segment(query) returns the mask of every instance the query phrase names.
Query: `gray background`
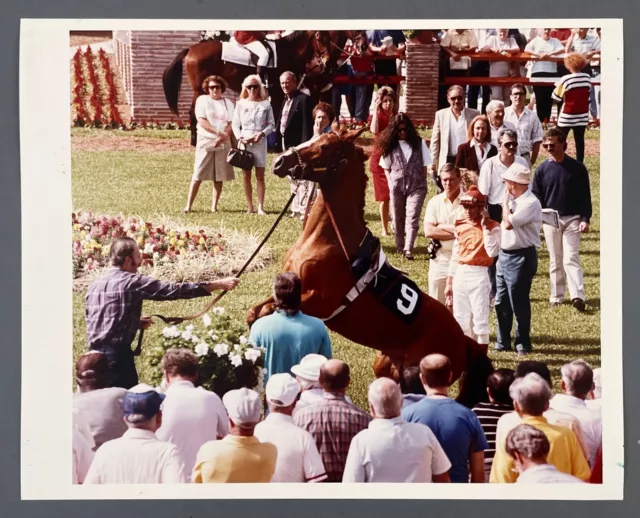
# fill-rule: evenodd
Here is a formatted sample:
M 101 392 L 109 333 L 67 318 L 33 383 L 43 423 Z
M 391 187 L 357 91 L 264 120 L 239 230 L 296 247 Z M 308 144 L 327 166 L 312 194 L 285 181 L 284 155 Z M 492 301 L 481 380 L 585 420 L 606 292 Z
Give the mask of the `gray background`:
M 207 2 L 203 0 L 114 0 L 91 3 L 86 0 L 21 0 L 13 5 L 3 2 L 0 29 L 2 48 L 0 55 L 0 98 L 2 102 L 3 137 L 0 141 L 0 156 L 3 164 L 0 194 L 0 235 L 5 246 L 0 261 L 2 353 L 0 381 L 2 408 L 0 424 L 0 514 L 4 517 L 47 517 L 96 516 L 139 517 L 147 513 L 155 518 L 234 515 L 247 516 L 347 516 L 386 517 L 399 512 L 442 517 L 468 515 L 493 517 L 512 516 L 525 517 L 586 516 L 640 516 L 640 511 L 633 508 L 640 502 L 640 426 L 635 404 L 640 385 L 636 369 L 640 364 L 640 348 L 635 342 L 640 326 L 635 297 L 640 291 L 640 276 L 635 267 L 639 249 L 634 228 L 639 218 L 637 199 L 640 177 L 634 168 L 635 150 L 640 145 L 634 111 L 639 84 L 638 72 L 640 55 L 635 33 L 640 24 L 637 0 L 585 0 L 573 1 L 543 0 L 492 3 L 485 0 L 455 0 L 410 2 L 366 0 L 281 1 L 278 6 L 247 0 Z M 18 80 L 20 18 L 156 18 L 219 19 L 248 18 L 320 19 L 324 18 L 369 19 L 608 18 L 623 18 L 626 37 L 624 46 L 625 72 L 624 166 L 632 167 L 631 173 L 624 176 L 623 206 L 624 210 L 623 247 L 625 446 L 625 502 L 617 502 L 417 501 L 205 501 L 136 501 L 20 502 L 20 493 L 21 280 L 20 187 Z M 606 164 L 602 165 L 601 181 L 606 181 Z M 43 286 L 43 295 L 55 299 Z

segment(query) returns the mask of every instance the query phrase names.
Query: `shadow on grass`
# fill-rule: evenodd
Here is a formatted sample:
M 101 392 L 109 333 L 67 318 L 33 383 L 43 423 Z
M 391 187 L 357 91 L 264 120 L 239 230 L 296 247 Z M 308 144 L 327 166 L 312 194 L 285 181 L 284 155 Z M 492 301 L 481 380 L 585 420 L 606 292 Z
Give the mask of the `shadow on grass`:
M 596 337 L 562 337 L 546 335 L 533 335 L 531 338 L 533 344 L 540 344 L 564 346 L 597 346 L 598 351 L 600 348 L 600 339 Z M 554 349 L 549 349 L 545 352 L 552 353 L 558 353 L 558 350 Z M 537 352 L 543 353 L 543 349 L 537 349 Z

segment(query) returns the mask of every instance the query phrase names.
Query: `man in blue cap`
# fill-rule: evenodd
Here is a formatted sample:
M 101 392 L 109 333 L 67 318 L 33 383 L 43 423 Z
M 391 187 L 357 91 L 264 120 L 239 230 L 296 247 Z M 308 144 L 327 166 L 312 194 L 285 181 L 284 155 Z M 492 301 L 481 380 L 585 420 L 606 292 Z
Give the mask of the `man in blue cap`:
M 165 396 L 146 384 L 140 384 L 127 391 L 122 402 L 124 420 L 128 428 L 121 438 L 105 442 L 97 451 L 84 483 L 89 484 L 143 484 L 166 483 L 186 483 L 183 473 L 182 464 L 176 446 L 158 439 L 155 434 L 162 422 L 161 406 Z

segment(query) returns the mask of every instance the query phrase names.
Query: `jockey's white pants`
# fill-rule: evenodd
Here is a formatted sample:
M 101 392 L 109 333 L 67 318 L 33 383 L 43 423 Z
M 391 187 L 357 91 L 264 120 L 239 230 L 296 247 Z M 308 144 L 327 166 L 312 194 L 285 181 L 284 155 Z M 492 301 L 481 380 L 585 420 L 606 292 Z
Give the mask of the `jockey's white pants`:
M 269 59 L 269 53 L 263 44 L 259 41 L 254 41 L 245 45 L 245 47 L 258 56 L 258 61 L 257 65 L 263 67 L 267 66 Z
M 458 264 L 453 283 L 453 310 L 454 316 L 465 334 L 483 344 L 488 344 L 490 332 L 489 324 L 490 306 L 490 296 L 491 286 L 487 267 Z

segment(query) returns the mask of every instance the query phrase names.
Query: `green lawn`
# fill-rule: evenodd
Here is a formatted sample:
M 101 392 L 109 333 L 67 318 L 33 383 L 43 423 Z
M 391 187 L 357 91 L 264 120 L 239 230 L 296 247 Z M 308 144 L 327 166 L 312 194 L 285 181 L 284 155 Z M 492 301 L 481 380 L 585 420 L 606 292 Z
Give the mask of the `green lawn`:
M 188 215 L 180 213 L 185 204 L 193 165 L 193 154 L 190 150 L 161 153 L 156 151 L 72 151 L 72 185 L 74 210 L 81 208 L 109 214 L 136 214 L 149 218 L 165 214 L 177 221 L 205 226 L 222 226 L 261 235 L 266 233 L 289 196 L 288 182 L 267 172 L 267 216 L 247 215 L 241 177 L 225 185 L 218 214 L 210 214 L 211 184 L 204 184 L 194 205 L 194 212 Z M 590 233 L 583 237 L 581 254 L 585 275 L 588 311 L 581 315 L 568 304 L 552 310 L 549 305 L 548 255 L 544 247 L 540 250 L 538 274 L 535 278 L 532 293 L 533 310 L 532 333 L 534 353 L 528 358 L 547 362 L 552 371 L 555 388 L 559 389 L 559 368 L 568 361 L 582 357 L 595 367 L 600 365 L 600 332 L 599 157 L 588 157 L 585 162 L 590 172 L 594 210 Z M 225 308 L 243 322 L 246 310 L 269 295 L 273 277 L 278 272 L 282 255 L 293 244 L 301 229 L 300 222 L 285 217 L 269 243 L 277 260 L 264 270 L 245 274 L 239 287 L 223 299 Z M 357 404 L 365 408 L 368 383 L 372 380 L 372 365 L 374 352 L 332 333 L 334 354 L 350 364 L 352 371 L 352 384 L 349 394 Z M 392 238 L 381 239 L 391 262 L 406 271 L 423 289 L 427 289 L 428 261 L 425 254 L 426 238 L 417 240 L 416 261 L 408 262 L 396 254 Z M 134 132 L 108 132 L 104 130 L 73 129 L 71 134 L 92 138 L 126 138 L 130 135 L 162 138 L 187 138 L 187 131 L 138 130 Z M 74 326 L 74 360 L 85 350 L 84 293 L 75 293 L 73 310 Z M 202 307 L 203 299 L 197 300 L 145 304 L 144 313 L 158 312 L 168 315 L 190 314 Z M 379 234 L 381 229 L 372 186 L 369 181 L 365 216 L 374 234 Z M 514 353 L 491 354 L 496 366 L 513 368 L 519 361 Z M 161 339 L 162 323 L 158 322 L 145 335 L 146 347 Z M 144 353 L 138 360 L 138 368 L 142 382 L 146 380 L 146 359 Z M 492 315 L 492 341 L 495 335 L 495 316 Z M 591 137 L 600 132 L 589 132 Z

